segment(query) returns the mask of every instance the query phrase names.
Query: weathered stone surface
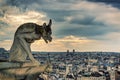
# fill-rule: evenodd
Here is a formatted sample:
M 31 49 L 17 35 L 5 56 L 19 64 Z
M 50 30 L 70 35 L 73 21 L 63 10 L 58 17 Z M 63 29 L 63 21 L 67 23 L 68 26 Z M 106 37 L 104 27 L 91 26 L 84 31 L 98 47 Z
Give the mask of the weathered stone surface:
M 51 33 L 52 35 L 51 27 L 52 22 L 51 18 L 47 26 L 46 23 L 42 23 L 44 24 L 42 26 L 35 23 L 25 23 L 19 26 L 15 33 L 14 38 L 14 40 L 10 50 L 10 54 L 9 61 L 20 61 L 25 62 L 27 57 L 34 63 L 39 65 L 39 62 L 35 59 L 34 58 L 32 54 L 31 49 L 30 47 L 33 42 L 37 40 L 40 40 L 42 38 L 44 39 L 46 43 L 51 42 L 52 40 Z
M 7 62 L 0 62 L 0 70 L 5 69 L 12 68 L 16 67 L 14 68 L 19 67 L 20 67 L 21 64 L 19 63 Z
M 47 43 L 52 41 L 51 33 L 52 35 L 51 27 L 52 21 L 51 18 L 48 25 L 45 24 L 47 23 L 45 23 L 41 26 L 37 24 L 33 23 L 27 23 L 23 24 L 19 27 L 15 33 L 14 38 L 14 40 L 12 46 L 10 50 L 9 60 L 8 61 L 6 60 L 0 60 L 1 61 L 3 62 L 0 62 L 0 80 L 36 80 L 39 75 L 43 72 L 47 72 L 51 70 L 50 65 L 48 64 L 44 65 L 40 65 L 39 61 L 38 61 L 33 57 L 30 46 L 31 46 L 32 43 L 37 40 L 41 39 L 41 36 L 45 41 Z M 25 62 L 27 61 L 27 56 L 30 60 L 29 62 Z
M 22 79 L 27 80 L 36 80 L 39 75 L 43 72 L 48 72 L 52 71 L 52 69 L 50 65 L 49 64 L 36 66 L 37 65 L 33 65 L 31 62 L 25 63 L 21 63 L 17 62 L 19 63 L 15 62 L 17 63 L 7 62 L 1 62 L 0 65 L 0 80 L 11 80 L 9 79 L 14 80 L 18 80 Z M 9 66 L 6 66 L 7 65 Z

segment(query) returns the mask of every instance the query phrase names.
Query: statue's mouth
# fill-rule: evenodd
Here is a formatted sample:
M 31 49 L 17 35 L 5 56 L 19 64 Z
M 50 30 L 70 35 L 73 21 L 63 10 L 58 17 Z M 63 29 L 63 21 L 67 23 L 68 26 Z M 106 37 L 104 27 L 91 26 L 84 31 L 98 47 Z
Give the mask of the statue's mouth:
M 52 38 L 48 38 L 50 39 L 45 39 L 43 40 L 47 43 L 52 41 Z

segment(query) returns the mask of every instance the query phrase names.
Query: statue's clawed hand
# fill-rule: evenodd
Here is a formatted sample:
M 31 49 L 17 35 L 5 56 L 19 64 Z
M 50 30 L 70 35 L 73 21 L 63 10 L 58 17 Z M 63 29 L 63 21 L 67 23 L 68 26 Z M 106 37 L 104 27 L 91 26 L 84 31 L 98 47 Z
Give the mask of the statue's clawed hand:
M 47 64 L 45 71 L 46 72 L 52 72 L 52 64 Z
M 34 59 L 35 60 L 32 60 L 33 65 L 38 66 L 40 65 L 40 62 Z

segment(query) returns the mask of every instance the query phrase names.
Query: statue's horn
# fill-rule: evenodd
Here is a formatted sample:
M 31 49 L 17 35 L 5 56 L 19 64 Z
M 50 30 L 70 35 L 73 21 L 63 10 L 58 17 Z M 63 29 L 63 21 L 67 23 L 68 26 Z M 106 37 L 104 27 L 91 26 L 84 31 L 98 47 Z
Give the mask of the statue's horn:
M 48 27 L 51 27 L 52 21 L 50 18 L 49 22 Z

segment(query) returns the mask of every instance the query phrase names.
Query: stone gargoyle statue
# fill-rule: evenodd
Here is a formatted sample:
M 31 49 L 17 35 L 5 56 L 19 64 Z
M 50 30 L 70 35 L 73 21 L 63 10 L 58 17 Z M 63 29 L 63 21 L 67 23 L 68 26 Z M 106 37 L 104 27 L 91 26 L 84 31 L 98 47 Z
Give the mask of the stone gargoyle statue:
M 30 47 L 33 42 L 37 40 L 40 40 L 42 37 L 46 43 L 51 42 L 52 40 L 51 34 L 52 34 L 51 26 L 52 24 L 52 20 L 50 19 L 48 24 L 44 23 L 42 24 L 44 25 L 39 25 L 35 23 L 27 23 L 23 24 L 19 27 L 18 28 L 16 32 L 15 31 L 14 40 L 12 46 L 10 50 L 10 54 L 9 61 L 4 61 L 0 62 L 0 80 L 38 80 L 38 77 L 41 73 L 46 72 L 51 72 L 52 70 L 52 65 L 49 63 L 42 65 L 41 66 L 38 60 L 37 62 L 36 58 L 35 60 L 32 54 L 31 49 Z M 28 61 L 27 62 L 27 58 L 28 56 L 30 60 Z
M 9 61 L 12 61 L 25 62 L 27 57 L 29 57 L 30 61 L 34 63 L 35 64 L 39 65 L 39 62 L 35 59 L 34 58 L 31 52 L 31 48 L 30 47 L 32 43 L 36 40 L 38 40 L 42 38 L 43 38 L 46 43 L 51 42 L 52 40 L 51 34 L 52 34 L 51 28 L 52 22 L 52 20 L 50 19 L 48 24 L 44 23 L 42 24 L 44 25 L 39 25 L 35 23 L 27 23 L 23 24 L 19 27 L 18 28 L 15 33 L 14 38 L 14 40 L 12 46 L 10 50 L 10 54 Z

